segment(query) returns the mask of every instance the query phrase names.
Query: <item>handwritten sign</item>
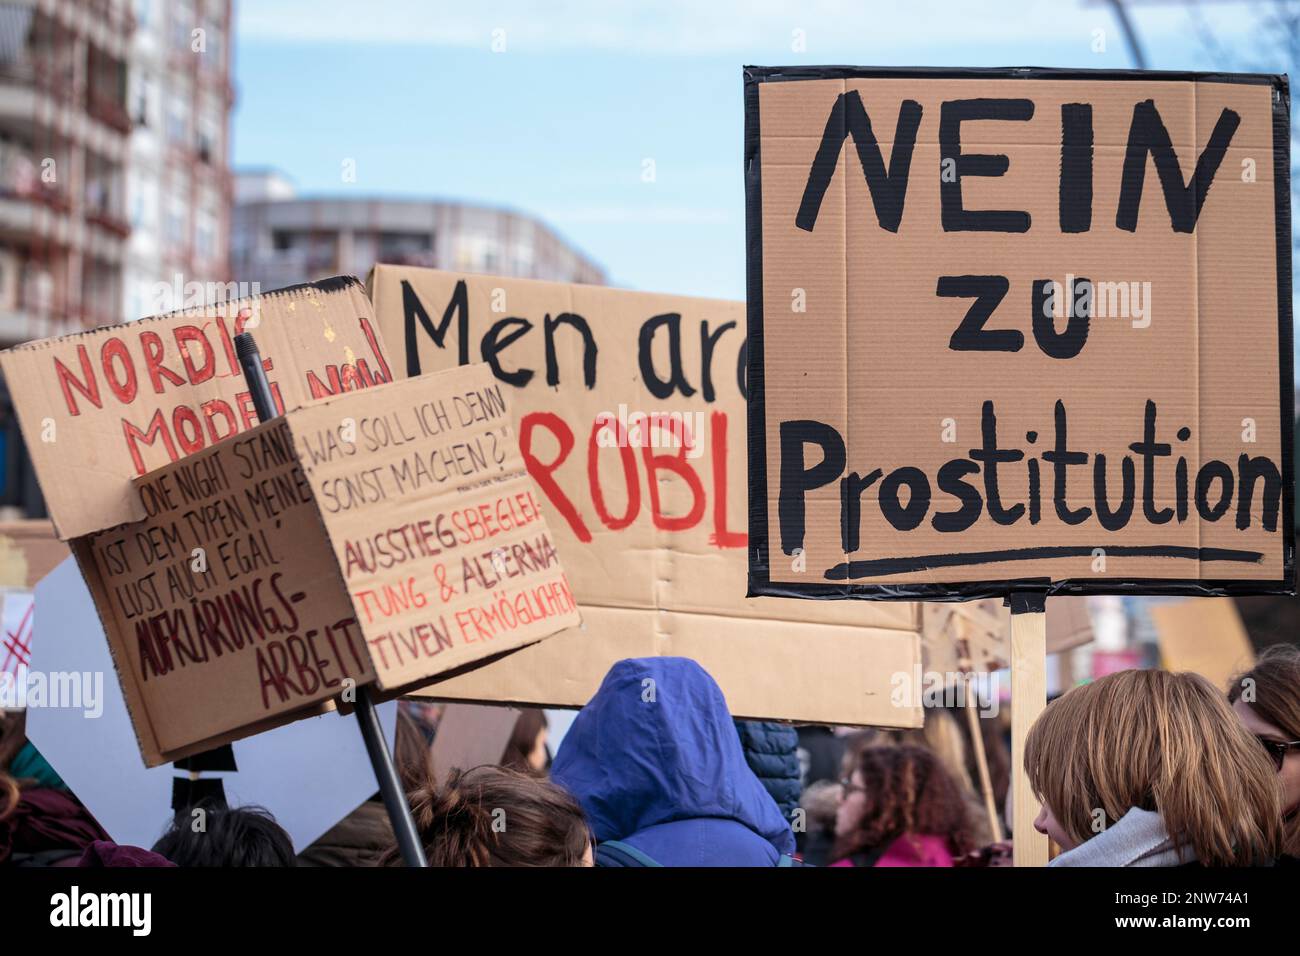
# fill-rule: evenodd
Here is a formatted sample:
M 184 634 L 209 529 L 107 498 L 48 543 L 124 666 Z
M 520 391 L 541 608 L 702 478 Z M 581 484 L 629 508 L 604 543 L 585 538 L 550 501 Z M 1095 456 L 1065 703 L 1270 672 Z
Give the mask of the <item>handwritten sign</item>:
M 84 333 L 30 343 L 0 353 L 0 360 L 37 477 L 59 536 L 64 540 L 144 517 L 130 485 L 133 478 L 255 427 L 258 420 L 234 351 L 233 336 L 246 329 L 256 334 L 277 409 L 283 411 L 313 399 L 380 384 L 391 379 L 361 284 L 351 276 L 337 278 Z
M 745 317 L 742 303 L 380 264 L 368 279 L 377 321 L 397 377 L 483 360 L 519 415 L 520 452 L 547 514 L 583 614 L 584 626 L 467 673 L 440 680 L 418 693 L 445 699 L 572 707 L 585 705 L 612 664 L 623 658 L 662 655 L 690 656 L 718 680 L 736 716 L 892 726 L 918 726 L 920 707 L 894 706 L 891 677 L 919 667 L 919 605 L 904 602 L 856 609 L 783 600 L 748 601 L 744 598 L 747 490 L 745 470 Z
M 1284 77 L 1031 70 L 955 71 L 749 68 L 746 74 L 750 353 L 750 591 L 760 596 L 968 599 L 1030 589 L 1048 593 L 1287 593 L 1294 569 L 1288 94 Z
M 484 367 L 469 367 L 320 400 L 140 478 L 133 485 L 146 518 L 74 541 L 73 546 L 103 620 L 146 763 L 153 765 L 317 712 L 324 701 L 371 682 L 384 694 L 532 642 L 579 622 L 576 605 L 522 463 L 504 397 Z
M 289 416 L 299 452 L 383 689 L 394 688 L 533 641 L 580 622 L 576 603 L 519 450 L 504 391 L 481 364 L 407 380 L 378 391 L 376 404 L 326 400 Z

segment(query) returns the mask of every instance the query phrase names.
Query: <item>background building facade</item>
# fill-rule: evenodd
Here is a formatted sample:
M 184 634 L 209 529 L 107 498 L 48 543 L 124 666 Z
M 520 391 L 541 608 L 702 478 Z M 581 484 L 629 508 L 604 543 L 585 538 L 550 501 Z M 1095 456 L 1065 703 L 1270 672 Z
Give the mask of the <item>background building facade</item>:
M 125 201 L 125 174 L 132 128 L 125 101 L 134 17 L 126 0 L 29 0 L 0 3 L 0 344 L 6 345 L 117 320 L 122 298 L 122 272 L 129 232 Z
M 128 320 L 179 307 L 187 303 L 158 301 L 158 287 L 183 287 L 187 282 L 224 283 L 230 278 L 228 258 L 232 181 L 229 165 L 229 116 L 235 99 L 231 75 L 232 41 L 231 0 L 134 0 L 135 28 L 132 38 L 128 94 L 133 129 L 127 173 L 127 204 L 131 229 L 126 260 L 122 318 Z
M 232 270 L 240 282 L 258 282 L 264 290 L 339 274 L 365 275 L 376 262 L 407 264 L 479 273 L 604 285 L 606 278 L 602 268 L 566 242 L 539 219 L 504 209 L 447 201 L 358 198 L 298 198 L 289 180 L 274 171 L 258 170 L 237 174 L 231 245 Z
M 234 101 L 231 80 L 231 0 L 6 0 L 0 3 L 0 347 L 137 318 L 186 303 L 158 301 L 161 288 L 184 288 L 186 282 L 226 283 L 232 186 L 228 160 L 229 116 Z M 44 514 L 6 388 L 0 387 L 0 513 Z

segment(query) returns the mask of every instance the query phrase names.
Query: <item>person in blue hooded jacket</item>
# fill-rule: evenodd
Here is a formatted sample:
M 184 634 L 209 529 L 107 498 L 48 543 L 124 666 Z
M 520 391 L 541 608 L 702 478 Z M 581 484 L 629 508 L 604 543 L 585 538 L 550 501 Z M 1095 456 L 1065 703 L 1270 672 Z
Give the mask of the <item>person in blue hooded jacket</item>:
M 653 866 L 773 866 L 789 864 L 795 846 L 790 824 L 745 760 L 737 733 L 718 684 L 695 662 L 684 658 L 627 659 L 613 665 L 593 699 L 582 709 L 563 740 L 551 770 L 552 779 L 579 799 L 597 840 L 596 865 Z

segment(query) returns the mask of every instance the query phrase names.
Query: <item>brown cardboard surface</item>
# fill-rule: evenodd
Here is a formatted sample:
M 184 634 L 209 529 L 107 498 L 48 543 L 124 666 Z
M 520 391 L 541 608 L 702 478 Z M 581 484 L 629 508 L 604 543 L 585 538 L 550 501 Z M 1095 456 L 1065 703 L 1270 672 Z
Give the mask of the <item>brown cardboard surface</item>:
M 75 540 L 73 546 L 101 616 L 146 763 L 152 765 L 311 714 L 353 685 L 374 684 L 385 693 L 543 638 L 580 620 L 518 452 L 506 400 L 484 366 L 472 366 L 318 400 L 135 480 L 134 489 L 146 518 Z
M 519 710 L 509 707 L 462 704 L 449 704 L 443 709 L 430 750 L 432 768 L 439 785 L 445 784 L 453 770 L 469 770 L 479 766 L 500 764 L 520 714 Z
M 504 386 L 482 364 L 446 370 L 385 385 L 362 395 L 345 395 L 315 403 L 286 415 L 375 669 L 379 688 L 388 692 L 502 652 L 533 643 L 581 620 L 557 547 L 522 459 Z
M 131 479 L 258 424 L 234 351 L 233 336 L 242 330 L 254 331 L 279 410 L 327 395 L 391 380 L 374 327 L 369 303 L 358 279 L 340 277 L 229 302 L 28 344 L 0 353 L 0 361 L 41 488 L 59 536 L 65 540 L 144 517 L 131 490 Z
M 947 675 L 960 671 L 956 641 L 959 630 L 967 639 L 971 669 L 977 673 L 1009 667 L 1010 661 L 1010 641 L 1011 613 L 1001 600 L 986 599 L 979 601 L 956 603 L 925 602 L 923 606 L 922 648 L 925 670 Z M 1046 602 L 1046 653 L 1060 653 L 1090 642 L 1095 637 L 1084 597 L 1060 596 Z M 965 620 L 964 628 L 958 629 L 958 618 Z
M 849 608 L 744 597 L 746 483 L 745 402 L 741 387 L 745 317 L 742 304 L 558 283 L 468 275 L 380 264 L 368 281 L 380 329 L 398 376 L 482 359 L 494 362 L 519 414 L 520 446 L 538 487 L 584 618 L 585 626 L 419 691 L 420 696 L 565 707 L 583 706 L 613 663 L 624 657 L 678 654 L 693 657 L 717 679 L 734 714 L 747 717 L 918 727 L 920 708 L 892 706 L 889 683 L 895 672 L 911 673 L 919 664 L 919 606 L 909 603 Z
M 24 520 L 0 523 L 0 587 L 32 589 L 38 581 L 68 556 L 69 548 L 55 536 L 52 524 L 47 520 Z
M 755 595 L 978 598 L 1029 588 L 1055 593 L 1281 591 L 1291 589 L 1293 487 L 1287 122 L 1284 80 L 1018 71 L 894 73 L 812 67 L 747 85 L 752 403 L 751 478 L 767 495 L 751 512 L 750 587 Z M 1092 280 L 1091 316 L 1047 322 L 1032 283 L 1052 278 L 1068 291 L 1071 276 Z M 1201 156 L 1204 205 L 1176 231 L 1163 180 L 1179 204 Z M 1141 148 L 1155 110 L 1181 170 Z M 970 318 L 976 290 L 1006 280 L 988 317 Z M 1057 468 L 1051 458 L 1060 433 L 1080 461 Z M 1004 459 L 992 467 L 984 453 L 992 430 Z M 863 171 L 884 164 L 873 192 Z M 1162 451 L 1141 450 L 1148 431 Z
M 1218 688 L 1226 691 L 1232 676 L 1251 667 L 1254 662 L 1254 653 L 1248 635 L 1235 606 L 1229 597 L 1194 601 L 1177 601 L 1150 605 L 1150 613 L 1155 626 L 1163 666 L 1172 671 L 1192 671 L 1205 677 Z
M 137 479 L 136 489 L 150 517 L 77 540 L 75 549 L 101 617 L 148 764 L 200 741 L 273 717 L 302 710 L 341 692 L 344 678 L 364 685 L 375 679 L 363 641 L 296 454 L 288 420 L 280 418 Z

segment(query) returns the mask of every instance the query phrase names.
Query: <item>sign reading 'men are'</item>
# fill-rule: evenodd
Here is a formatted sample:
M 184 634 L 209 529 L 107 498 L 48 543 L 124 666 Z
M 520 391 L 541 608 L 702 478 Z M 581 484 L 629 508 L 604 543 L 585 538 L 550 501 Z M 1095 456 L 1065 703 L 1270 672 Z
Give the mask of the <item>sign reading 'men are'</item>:
M 1032 70 L 975 71 L 748 68 L 745 75 L 750 347 L 750 592 L 755 595 L 974 598 L 1028 589 L 1044 592 L 1287 593 L 1294 574 L 1288 92 L 1285 77 Z
M 905 602 L 867 607 L 744 598 L 746 564 L 745 317 L 742 303 L 532 280 L 462 274 L 402 265 L 377 265 L 368 280 L 380 334 L 387 343 L 395 376 L 413 376 L 482 359 L 519 416 L 519 453 L 536 487 L 583 616 L 583 626 L 424 688 L 418 694 L 450 700 L 574 707 L 587 703 L 614 662 L 630 657 L 683 656 L 696 660 L 716 679 L 736 717 L 903 727 L 920 726 L 921 707 L 892 698 L 894 676 L 920 669 L 919 605 Z

